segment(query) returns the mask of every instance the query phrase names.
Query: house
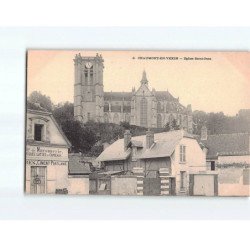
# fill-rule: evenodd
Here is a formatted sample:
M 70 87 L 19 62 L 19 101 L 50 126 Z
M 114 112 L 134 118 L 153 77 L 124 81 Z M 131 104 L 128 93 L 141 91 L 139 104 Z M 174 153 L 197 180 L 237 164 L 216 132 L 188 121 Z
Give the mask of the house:
M 218 173 L 218 196 L 250 196 L 250 134 L 248 133 L 219 134 L 213 135 L 208 135 L 207 129 L 204 125 L 201 131 L 201 135 L 199 138 L 200 144 L 206 154 L 206 158 L 207 166 L 208 170 L 215 171 Z
M 217 165 L 234 164 L 250 164 L 250 133 L 242 133 L 224 134 L 208 135 L 207 127 L 203 126 L 201 131 L 200 142 L 202 146 L 206 152 L 206 159 L 208 168 L 211 168 L 212 171 L 215 170 Z
M 137 192 L 147 195 L 158 195 L 162 194 L 179 195 L 188 195 L 190 191 L 189 182 L 189 175 L 199 174 L 201 173 L 206 174 L 206 162 L 205 153 L 200 146 L 194 136 L 183 130 L 178 130 L 160 133 L 154 133 L 148 130 L 146 135 L 132 137 L 130 131 L 126 130 L 124 135 L 124 139 L 120 139 L 116 141 L 104 150 L 96 160 L 101 162 L 106 171 L 122 171 L 128 175 L 139 175 L 141 179 L 136 183 L 141 185 L 138 190 L 143 190 L 143 192 L 139 191 Z
M 25 177 L 25 192 L 31 194 L 45 194 L 68 193 L 68 164 L 69 160 L 68 155 L 68 151 L 71 146 L 71 144 L 59 126 L 51 113 L 43 109 L 39 105 L 29 103 L 27 104 L 26 125 L 26 154 Z

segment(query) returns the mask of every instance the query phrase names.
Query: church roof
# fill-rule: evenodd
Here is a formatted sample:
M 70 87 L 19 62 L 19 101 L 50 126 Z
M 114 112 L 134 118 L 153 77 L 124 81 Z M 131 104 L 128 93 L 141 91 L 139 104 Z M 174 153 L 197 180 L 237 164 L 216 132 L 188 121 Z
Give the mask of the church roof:
M 155 95 L 158 100 L 174 101 L 177 101 L 178 99 L 173 97 L 169 92 L 170 91 L 155 91 Z
M 132 92 L 104 92 L 104 100 L 111 101 L 111 100 L 114 101 L 122 101 L 124 99 L 126 101 L 130 101 L 132 98 Z

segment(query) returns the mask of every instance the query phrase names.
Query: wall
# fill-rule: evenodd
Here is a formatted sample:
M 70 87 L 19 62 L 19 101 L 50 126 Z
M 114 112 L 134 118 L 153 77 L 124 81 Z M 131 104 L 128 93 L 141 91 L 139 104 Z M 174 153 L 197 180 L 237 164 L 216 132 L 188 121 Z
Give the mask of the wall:
M 217 169 L 217 170 L 219 174 L 218 178 L 219 182 L 219 196 L 250 196 L 250 187 L 249 183 L 244 185 L 243 180 L 243 174 L 244 168 L 242 167 L 234 167 L 227 167 L 229 168 L 225 168 Z M 248 173 L 245 170 L 245 174 L 249 174 L 249 170 Z
M 203 152 L 198 143 L 196 140 L 189 138 L 182 138 L 180 142 L 176 147 L 174 153 L 171 157 L 172 161 L 172 172 L 171 174 L 176 177 L 176 194 L 179 195 L 188 195 L 189 191 L 189 173 L 191 172 L 193 173 L 198 171 L 202 171 L 206 170 L 206 159 L 205 152 Z M 186 162 L 181 164 L 180 160 L 180 145 L 185 145 L 186 147 Z M 186 172 L 184 179 L 184 189 L 180 190 L 180 174 L 181 170 Z
M 111 177 L 111 195 L 136 195 L 137 193 L 137 178 L 134 176 L 128 177 L 130 176 L 123 176 L 121 177 Z
M 154 159 L 149 159 L 141 160 L 141 162 L 140 166 L 143 167 L 144 171 L 159 171 L 160 168 L 168 168 L 170 172 L 171 165 L 170 158 L 152 158 Z
M 55 194 L 56 189 L 61 189 L 68 188 L 69 183 L 68 180 L 68 162 L 63 163 L 63 165 L 51 165 L 51 161 L 47 161 L 47 165 L 39 163 L 39 166 L 45 166 L 46 168 L 46 194 Z M 26 162 L 26 193 L 30 193 L 31 170 L 31 166 L 34 166 L 34 164 L 30 164 L 28 159 Z
M 243 163 L 250 164 L 250 155 L 244 155 L 242 156 L 219 156 L 218 159 L 218 164 L 222 164 L 239 163 Z
M 77 177 L 69 176 L 68 180 L 69 184 L 68 189 L 69 194 L 71 194 L 78 195 L 78 194 L 82 195 L 89 194 L 89 180 L 88 176 Z
M 37 119 L 36 119 L 37 117 L 39 121 L 39 117 L 46 118 L 44 119 L 49 120 L 45 123 L 46 127 L 46 136 L 51 144 L 55 144 L 64 146 L 68 146 L 67 143 L 62 135 L 58 129 L 56 125 L 53 121 L 50 115 L 39 114 L 39 112 L 37 113 L 27 113 L 27 138 L 34 138 L 34 123 L 35 123 Z

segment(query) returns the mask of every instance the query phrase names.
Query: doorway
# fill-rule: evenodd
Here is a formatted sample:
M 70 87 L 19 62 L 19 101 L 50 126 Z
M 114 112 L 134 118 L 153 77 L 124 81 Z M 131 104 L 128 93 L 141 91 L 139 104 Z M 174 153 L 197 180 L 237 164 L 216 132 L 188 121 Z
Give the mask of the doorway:
M 169 189 L 170 187 L 169 191 L 169 195 L 175 196 L 176 194 L 176 178 L 174 177 L 170 177 L 169 180 L 169 185 L 170 185 Z
M 31 179 L 30 181 L 31 185 L 30 190 L 31 194 L 45 194 L 46 192 L 46 167 L 44 166 L 31 166 Z

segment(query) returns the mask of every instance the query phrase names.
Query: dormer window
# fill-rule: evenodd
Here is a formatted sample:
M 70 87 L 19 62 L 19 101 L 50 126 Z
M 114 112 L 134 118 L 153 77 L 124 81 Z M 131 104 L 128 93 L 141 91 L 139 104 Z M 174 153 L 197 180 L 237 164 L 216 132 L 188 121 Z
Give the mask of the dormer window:
M 42 141 L 42 137 L 44 126 L 43 124 L 35 124 L 34 127 L 34 140 L 37 141 Z

